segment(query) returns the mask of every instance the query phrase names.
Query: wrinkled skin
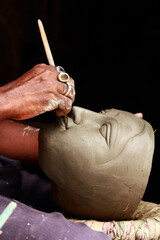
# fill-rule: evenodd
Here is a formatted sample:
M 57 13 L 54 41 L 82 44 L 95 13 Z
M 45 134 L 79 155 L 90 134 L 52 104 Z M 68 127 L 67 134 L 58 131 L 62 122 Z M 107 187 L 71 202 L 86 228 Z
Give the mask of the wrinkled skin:
M 152 127 L 145 120 L 141 119 L 142 115 L 138 117 L 130 113 L 113 109 L 104 111 L 100 113 L 94 112 L 74 106 L 69 117 L 59 118 L 57 122 L 49 125 L 40 130 L 39 137 L 39 164 L 48 177 L 54 182 L 53 187 L 53 197 L 60 207 L 68 213 L 80 218 L 89 218 L 111 220 L 126 219 L 130 219 L 136 208 L 143 196 L 148 180 L 151 168 L 154 146 L 154 135 Z
M 68 88 L 66 84 L 58 81 L 58 73 L 55 67 L 50 66 L 43 64 L 39 64 L 34 67 L 19 78 L 0 88 L 0 100 L 1 104 L 0 113 L 0 120 L 13 119 L 19 120 L 31 118 L 48 111 L 56 110 L 57 116 L 67 115 L 70 111 L 75 97 L 74 82 L 72 78 L 69 78 L 69 82 L 71 86 L 71 90 L 65 95 Z

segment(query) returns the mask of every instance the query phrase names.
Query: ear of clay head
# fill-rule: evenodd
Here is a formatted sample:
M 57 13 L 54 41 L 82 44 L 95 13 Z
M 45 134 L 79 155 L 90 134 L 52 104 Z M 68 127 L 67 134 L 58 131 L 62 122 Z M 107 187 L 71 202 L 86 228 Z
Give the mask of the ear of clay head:
M 42 169 L 53 182 L 56 187 L 56 191 L 53 191 L 53 198 L 61 208 L 73 216 L 81 218 L 88 218 L 104 220 L 111 220 L 130 219 L 137 207 L 144 194 L 148 181 L 149 176 L 151 169 L 154 146 L 154 135 L 153 130 L 149 123 L 142 119 L 140 119 L 133 114 L 115 109 L 107 110 L 98 113 L 78 107 L 73 107 L 70 116 L 57 119 L 55 123 L 47 125 L 40 131 L 39 140 L 39 163 Z

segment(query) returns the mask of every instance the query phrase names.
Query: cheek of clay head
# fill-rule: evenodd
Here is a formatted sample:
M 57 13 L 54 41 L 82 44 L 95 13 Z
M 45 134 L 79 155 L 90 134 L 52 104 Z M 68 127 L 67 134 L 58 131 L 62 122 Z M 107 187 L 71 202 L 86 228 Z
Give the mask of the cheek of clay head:
M 138 119 L 134 114 L 114 109 L 104 111 L 100 113 L 96 113 L 82 108 L 74 107 L 73 109 L 74 115 L 73 119 L 68 119 L 72 124 L 65 129 L 61 121 L 46 126 L 40 131 L 39 140 L 39 162 L 40 166 L 45 173 L 54 183 L 53 197 L 57 204 L 66 212 L 75 217 L 86 219 L 111 220 L 122 220 L 131 219 L 132 216 L 143 196 L 147 185 L 151 169 L 154 146 L 154 133 L 152 128 L 149 123 L 142 119 Z M 78 120 L 78 124 L 74 122 Z

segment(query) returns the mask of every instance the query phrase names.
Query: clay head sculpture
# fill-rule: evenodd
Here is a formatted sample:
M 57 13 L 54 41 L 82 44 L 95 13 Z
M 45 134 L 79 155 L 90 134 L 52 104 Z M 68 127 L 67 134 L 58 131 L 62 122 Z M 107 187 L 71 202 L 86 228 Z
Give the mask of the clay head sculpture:
M 56 122 L 52 124 L 44 126 L 40 131 L 39 140 L 39 164 L 48 177 L 55 183 L 56 189 L 53 195 L 54 199 L 61 208 L 67 212 L 79 218 L 91 218 L 104 220 L 121 219 L 130 219 L 137 207 L 144 194 L 147 184 L 151 168 L 154 146 L 154 133 L 152 128 L 149 123 L 142 119 L 140 119 L 131 113 L 115 109 L 107 110 L 98 113 L 78 107 L 73 107 L 69 116 L 58 118 Z

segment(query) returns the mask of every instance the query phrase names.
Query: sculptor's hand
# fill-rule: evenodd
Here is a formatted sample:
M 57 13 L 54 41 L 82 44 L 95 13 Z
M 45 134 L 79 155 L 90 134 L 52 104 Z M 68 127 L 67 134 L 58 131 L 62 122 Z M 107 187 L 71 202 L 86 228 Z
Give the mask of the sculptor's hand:
M 75 96 L 74 82 L 72 78 L 69 78 L 68 82 L 71 86 L 70 92 L 67 92 L 68 88 L 67 84 L 58 81 L 58 73 L 55 67 L 43 64 L 39 64 L 34 67 L 16 80 L 0 88 L 0 105 L 1 103 L 0 112 L 0 120 L 9 119 L 13 119 L 20 120 L 34 117 L 45 112 L 55 110 L 57 115 L 60 116 L 68 114 L 70 112 Z

